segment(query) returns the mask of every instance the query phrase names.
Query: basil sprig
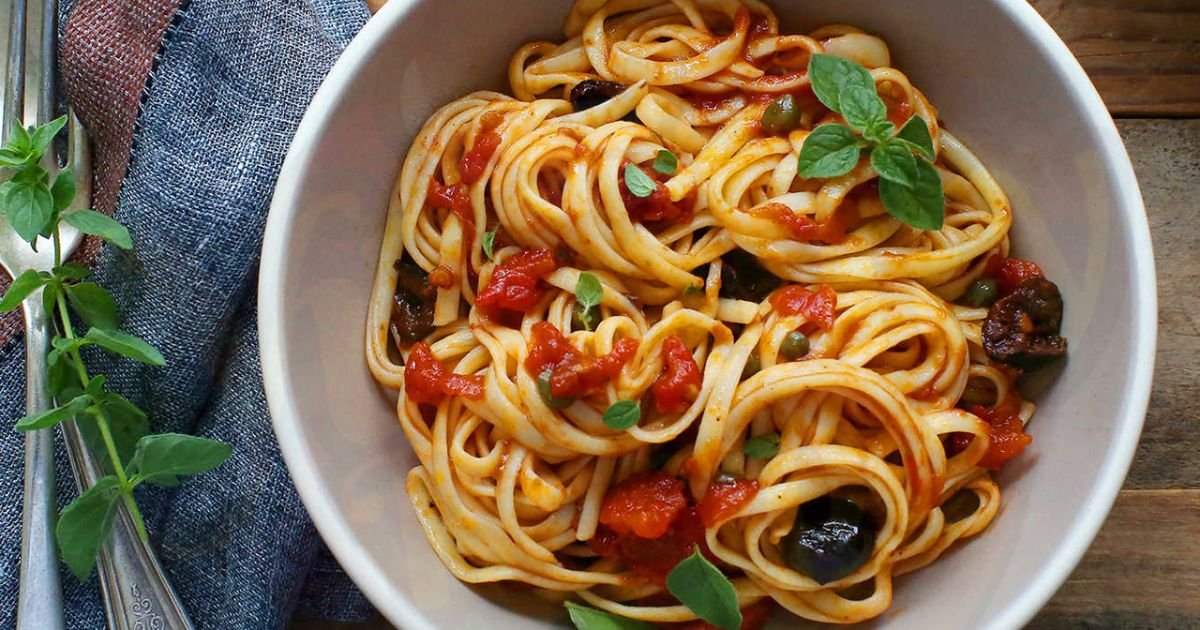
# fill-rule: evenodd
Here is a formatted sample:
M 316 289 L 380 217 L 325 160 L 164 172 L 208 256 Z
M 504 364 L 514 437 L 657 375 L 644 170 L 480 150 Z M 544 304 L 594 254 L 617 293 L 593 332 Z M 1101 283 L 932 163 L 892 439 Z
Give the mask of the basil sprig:
M 669 592 L 700 619 L 723 630 L 739 630 L 743 622 L 743 615 L 738 605 L 737 592 L 731 581 L 714 565 L 701 554 L 699 547 L 694 547 L 693 553 L 678 563 L 667 576 L 666 585 Z M 587 607 L 569 601 L 565 604 L 572 622 L 578 630 L 641 630 L 653 627 L 643 622 L 629 619 Z
M 66 122 L 65 116 L 39 127 L 14 127 L 8 142 L 0 148 L 0 167 L 11 173 L 11 179 L 0 186 L 0 205 L 13 230 L 34 248 L 41 237 L 53 241 L 55 263 L 50 271 L 29 270 L 18 276 L 0 301 L 0 312 L 10 312 L 41 289 L 41 301 L 52 321 L 51 349 L 46 356 L 48 389 L 59 406 L 18 419 L 15 428 L 20 431 L 46 429 L 74 418 L 92 454 L 106 458 L 109 473 L 60 511 L 55 535 L 63 561 L 82 582 L 92 573 L 96 555 L 111 531 L 119 502 L 127 507 L 139 536 L 147 538 L 144 521 L 134 497 L 134 489 L 144 482 L 160 486 L 176 486 L 179 476 L 203 473 L 221 464 L 233 450 L 227 443 L 192 436 L 170 433 L 151 435 L 146 413 L 124 397 L 105 388 L 106 376 L 90 374 L 80 351 L 89 345 L 154 367 L 166 365 L 164 356 L 146 341 L 118 329 L 119 318 L 114 298 L 97 283 L 82 282 L 91 272 L 77 263 L 62 261 L 60 224 L 65 223 L 124 250 L 133 246 L 129 230 L 107 216 L 91 210 L 70 210 L 77 189 L 70 173 L 63 171 L 50 183 L 49 173 L 41 166 L 41 158 Z M 82 322 L 87 332 L 76 327 Z
M 863 150 L 869 151 L 871 163 L 880 176 L 879 189 L 883 205 L 889 214 L 915 228 L 930 230 L 940 229 L 944 223 L 945 199 L 940 177 L 932 163 L 936 152 L 925 120 L 914 114 L 897 133 L 894 124 L 887 120 L 887 108 L 878 94 L 874 80 L 866 68 L 852 61 L 831 55 L 815 54 L 810 57 L 809 74 L 813 91 L 822 104 L 843 116 L 847 124 L 830 123 L 816 127 L 805 140 L 798 158 L 799 175 L 806 178 L 831 178 L 843 175 L 854 169 Z

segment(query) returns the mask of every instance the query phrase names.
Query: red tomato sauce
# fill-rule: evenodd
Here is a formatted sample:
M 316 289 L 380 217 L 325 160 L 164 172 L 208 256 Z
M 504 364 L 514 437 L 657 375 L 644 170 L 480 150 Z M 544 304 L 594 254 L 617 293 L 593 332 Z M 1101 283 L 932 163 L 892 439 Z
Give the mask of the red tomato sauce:
M 659 413 L 680 413 L 688 408 L 698 395 L 702 384 L 701 372 L 686 344 L 678 336 L 670 335 L 663 342 L 664 368 L 652 386 L 655 408 Z
M 539 322 L 533 325 L 526 366 L 530 373 L 536 377 L 547 369 L 551 370 L 550 382 L 552 395 L 559 398 L 576 398 L 595 393 L 618 375 L 623 367 L 637 351 L 638 342 L 631 339 L 618 340 L 609 354 L 597 357 L 585 355 L 575 348 L 560 331 L 548 322 Z
M 414 345 L 406 363 L 404 376 L 406 393 L 409 398 L 418 403 L 438 404 L 447 396 L 463 396 L 470 399 L 480 399 L 483 394 L 482 376 L 457 374 L 447 371 L 436 358 L 427 344 L 419 342 Z
M 460 167 L 463 181 L 468 184 L 473 184 L 481 178 L 494 153 L 503 139 L 495 130 L 503 120 L 503 113 L 492 111 L 483 115 L 480 132 L 476 136 L 474 144 L 471 149 L 465 152 L 460 160 Z
M 559 264 L 551 250 L 547 249 L 527 249 L 510 256 L 494 268 L 488 284 L 481 289 L 474 303 L 491 319 L 499 319 L 505 312 L 524 313 L 534 306 L 545 293 L 540 281 L 558 268 Z
M 464 235 L 465 249 L 470 250 L 476 228 L 473 209 L 465 184 L 460 183 L 445 187 L 434 180 L 430 184 L 425 202 L 430 208 L 450 210 L 462 223 Z
M 1000 297 L 1004 297 L 1019 287 L 1022 282 L 1027 279 L 1044 275 L 1040 266 L 1031 261 L 997 255 L 994 255 L 987 260 L 983 273 L 984 276 L 995 279 Z
M 837 302 L 837 294 L 830 286 L 821 284 L 816 292 L 799 285 L 790 285 L 778 290 L 768 298 L 775 310 L 785 315 L 803 314 L 810 322 L 816 323 L 821 329 L 828 330 L 832 329 L 835 317 Z
M 611 488 L 606 495 L 600 512 L 599 521 L 618 534 L 632 533 L 638 537 L 654 539 L 664 535 L 678 515 L 689 506 L 683 481 L 664 472 L 657 472 L 630 478 Z
M 1020 407 L 1020 399 L 1011 395 L 994 407 L 973 407 L 969 411 L 989 424 L 990 428 L 990 447 L 977 465 L 993 470 L 1000 470 L 1006 463 L 1020 454 L 1032 441 L 1032 437 L 1025 432 L 1019 415 Z
M 882 99 L 885 103 L 888 112 L 887 119 L 895 125 L 899 129 L 910 119 L 913 114 L 913 108 L 907 99 L 897 99 L 882 95 Z
M 847 237 L 847 230 L 859 221 L 859 217 L 856 209 L 848 206 L 835 211 L 827 223 L 818 224 L 806 215 L 792 211 L 789 207 L 781 203 L 774 202 L 751 210 L 751 215 L 769 220 L 788 229 L 795 240 L 810 243 L 816 242 L 833 245 L 843 243 Z
M 662 222 L 669 223 L 688 221 L 694 212 L 695 192 L 690 192 L 678 202 L 672 202 L 669 194 L 663 183 L 666 176 L 653 169 L 648 169 L 638 166 L 638 168 L 658 184 L 655 189 L 648 197 L 639 197 L 631 192 L 626 185 L 624 175 L 624 167 L 622 167 L 619 177 L 619 185 L 622 201 L 631 220 L 636 222 L 645 224 Z
M 698 546 L 710 561 L 715 561 L 705 542 L 704 526 L 695 507 L 689 505 L 688 496 L 682 481 L 662 471 L 632 477 L 610 489 L 601 508 L 600 527 L 588 544 L 598 555 L 608 558 L 617 558 L 635 575 L 662 585 L 672 569 Z
M 718 477 L 709 486 L 703 498 L 698 505 L 698 512 L 702 522 L 707 527 L 711 527 L 737 513 L 755 497 L 759 489 L 759 485 L 756 480 L 725 477 Z

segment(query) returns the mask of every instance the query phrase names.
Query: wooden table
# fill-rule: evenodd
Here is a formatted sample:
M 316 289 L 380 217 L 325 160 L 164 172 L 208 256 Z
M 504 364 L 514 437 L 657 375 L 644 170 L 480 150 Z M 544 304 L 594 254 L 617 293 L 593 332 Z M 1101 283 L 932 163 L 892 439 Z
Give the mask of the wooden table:
M 1032 0 L 1034 4 L 1064 38 L 1092 77 L 1117 121 L 1140 180 L 1153 236 L 1159 283 L 1159 344 L 1153 392 L 1140 446 L 1121 495 L 1087 556 L 1053 599 L 1028 627 L 1033 629 L 1084 628 L 1200 628 L 1200 422 L 1200 257 L 1200 0 Z M 296 623 L 292 630 L 382 630 L 391 626 L 378 619 L 364 624 Z

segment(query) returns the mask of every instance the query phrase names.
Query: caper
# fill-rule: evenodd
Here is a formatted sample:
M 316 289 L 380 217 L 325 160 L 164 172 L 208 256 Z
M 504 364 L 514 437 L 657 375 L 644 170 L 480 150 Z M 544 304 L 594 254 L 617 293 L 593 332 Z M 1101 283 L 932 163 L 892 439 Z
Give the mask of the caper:
M 761 359 L 757 351 L 750 353 L 744 366 L 741 377 L 741 380 L 746 380 L 761 370 Z
M 964 294 L 962 299 L 965 304 L 974 307 L 990 306 L 998 298 L 998 290 L 996 281 L 991 278 L 979 278 L 970 285 Z
M 808 354 L 810 349 L 810 342 L 806 335 L 798 331 L 792 331 L 786 335 L 780 347 L 780 354 L 789 360 L 795 360 Z
M 803 504 L 799 507 L 793 527 L 781 543 L 781 552 L 790 567 L 822 584 L 844 578 L 860 568 L 870 559 L 874 549 L 876 536 L 871 516 L 852 501 L 826 495 Z
M 538 377 L 538 387 L 539 393 L 544 403 L 551 408 L 556 410 L 565 408 L 571 405 L 575 400 L 569 397 L 561 398 L 555 397 L 552 392 L 551 383 L 552 369 L 545 369 Z
M 801 117 L 801 113 L 793 96 L 788 93 L 777 98 L 770 103 L 764 112 L 761 119 L 761 126 L 764 132 L 774 135 L 787 133 L 799 126 Z

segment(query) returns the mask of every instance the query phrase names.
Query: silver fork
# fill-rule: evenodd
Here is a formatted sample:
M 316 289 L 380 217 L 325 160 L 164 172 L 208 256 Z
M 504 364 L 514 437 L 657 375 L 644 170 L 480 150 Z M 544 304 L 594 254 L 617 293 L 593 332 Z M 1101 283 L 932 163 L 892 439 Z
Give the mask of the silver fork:
M 64 626 L 59 570 L 53 531 L 55 517 L 54 447 L 51 429 L 30 432 L 26 436 L 25 485 L 17 630 L 62 630 Z M 54 78 L 57 0 L 0 0 L 0 25 L 7 23 L 10 29 L 0 29 L 0 50 L 7 51 L 7 61 L 0 70 L 3 74 L 4 103 L 0 115 L 0 136 L 6 141 L 13 125 L 32 121 L 40 125 L 52 119 L 55 107 Z M 100 552 L 97 566 L 110 629 L 156 628 L 166 630 L 190 630 L 194 628 L 148 544 L 141 540 L 124 505 L 120 504 L 111 536 Z M 27 414 L 51 407 L 45 363 L 51 324 L 38 291 L 22 304 L 26 330 Z M 72 114 L 67 129 L 67 144 L 62 166 L 52 145 L 42 165 L 53 175 L 64 169 L 74 173 L 78 194 L 72 210 L 90 205 L 91 171 L 86 135 L 78 120 Z M 53 266 L 53 245 L 43 238 L 35 252 L 0 218 L 0 264 L 13 278 L 29 269 L 48 270 Z M 60 424 L 75 479 L 81 492 L 107 473 L 103 464 L 91 454 L 77 426 L 71 421 Z M 82 240 L 80 233 L 63 223 L 61 235 L 63 258 L 67 258 Z

